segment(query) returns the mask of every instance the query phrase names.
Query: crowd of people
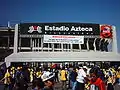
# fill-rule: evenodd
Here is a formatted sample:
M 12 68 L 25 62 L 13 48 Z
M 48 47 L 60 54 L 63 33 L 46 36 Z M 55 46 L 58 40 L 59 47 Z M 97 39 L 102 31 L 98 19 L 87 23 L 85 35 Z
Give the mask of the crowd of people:
M 107 68 L 102 68 L 98 66 L 89 66 L 80 64 L 76 66 L 75 66 L 71 64 L 57 67 L 59 66 L 53 67 L 43 67 L 45 68 L 37 67 L 19 66 L 16 67 L 12 66 L 8 67 L 5 71 L 5 69 L 1 69 L 0 72 L 0 82 L 3 83 L 4 83 L 4 90 L 27 90 L 28 86 L 32 88 L 32 90 L 58 90 L 60 89 L 55 89 L 54 87 L 56 83 L 60 83 L 61 85 L 61 89 L 64 90 L 115 90 L 114 85 L 118 84 L 119 86 L 120 84 L 120 68 L 119 66 L 115 67 L 112 66 L 111 68 L 110 66 Z

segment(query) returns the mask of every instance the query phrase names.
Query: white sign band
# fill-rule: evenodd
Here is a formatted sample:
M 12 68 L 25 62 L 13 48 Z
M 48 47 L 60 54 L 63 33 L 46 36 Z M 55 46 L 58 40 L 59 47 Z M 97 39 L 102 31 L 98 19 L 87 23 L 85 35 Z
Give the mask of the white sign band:
M 58 43 L 71 44 L 84 44 L 84 36 L 77 36 L 63 35 L 44 35 L 44 39 L 43 42 L 46 43 Z

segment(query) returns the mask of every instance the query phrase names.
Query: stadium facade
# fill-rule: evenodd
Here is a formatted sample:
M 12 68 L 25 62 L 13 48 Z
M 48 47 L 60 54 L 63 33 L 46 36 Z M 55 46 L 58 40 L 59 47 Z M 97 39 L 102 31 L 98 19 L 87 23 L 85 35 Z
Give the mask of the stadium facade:
M 86 61 L 90 62 L 97 61 L 119 61 L 120 56 L 117 51 L 117 45 L 116 30 L 115 26 L 107 25 L 94 24 L 86 23 L 21 23 L 15 25 L 14 39 L 14 43 L 13 52 L 12 54 L 5 58 L 6 65 L 9 66 L 13 62 L 60 62 L 75 62 Z

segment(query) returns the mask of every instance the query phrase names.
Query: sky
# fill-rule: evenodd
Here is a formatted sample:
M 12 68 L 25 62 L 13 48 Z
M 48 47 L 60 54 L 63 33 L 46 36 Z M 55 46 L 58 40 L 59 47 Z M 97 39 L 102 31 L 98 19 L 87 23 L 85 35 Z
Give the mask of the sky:
M 0 0 L 0 26 L 6 26 L 8 21 L 10 21 L 11 24 L 22 23 L 22 22 L 26 23 L 33 22 L 42 23 L 53 22 L 51 23 L 58 22 L 67 22 L 88 23 L 107 24 L 116 26 L 117 32 L 118 46 L 118 50 L 120 53 L 120 38 L 119 40 L 120 34 L 120 0 Z

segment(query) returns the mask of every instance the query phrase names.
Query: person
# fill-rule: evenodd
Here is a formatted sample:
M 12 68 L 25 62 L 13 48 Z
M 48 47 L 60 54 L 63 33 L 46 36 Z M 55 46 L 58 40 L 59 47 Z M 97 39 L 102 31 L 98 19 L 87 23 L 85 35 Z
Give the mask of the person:
M 44 87 L 44 82 L 43 84 L 42 79 L 35 79 L 37 80 L 33 80 L 32 85 L 32 90 L 42 90 Z
M 60 78 L 62 85 L 62 90 L 66 90 L 67 88 L 67 76 L 68 74 L 66 70 L 65 71 L 65 67 L 62 67 L 62 70 L 60 72 Z
M 55 69 L 54 73 L 55 71 L 55 82 L 59 82 L 58 73 L 59 73 L 58 69 Z
M 113 86 L 115 82 L 115 80 L 114 75 L 110 74 L 108 75 L 107 84 L 107 90 L 114 90 L 114 86 Z
M 85 90 L 85 83 L 88 78 L 87 78 L 86 74 L 85 70 L 86 72 L 86 66 L 82 66 L 84 67 L 80 66 L 78 71 L 78 75 L 76 79 L 76 85 L 75 90 Z
M 99 77 L 98 70 L 99 72 L 98 68 L 95 68 L 95 67 L 91 69 L 90 72 L 90 79 L 91 77 L 90 82 L 90 90 L 106 90 L 105 85 L 105 84 L 101 78 Z
M 26 80 L 25 81 L 25 76 L 22 70 L 22 67 L 19 67 L 18 66 L 17 71 L 15 75 L 15 79 L 14 90 L 27 90 L 28 86 L 28 84 Z
M 41 78 L 44 83 L 44 88 L 41 90 L 54 90 L 54 77 L 55 77 L 54 73 L 47 71 L 43 73 L 41 77 Z
M 117 82 L 119 86 L 120 84 L 120 67 L 118 67 L 116 74 Z
M 75 84 L 77 75 L 78 75 L 76 71 L 76 68 L 73 68 L 72 72 L 70 74 L 70 80 L 72 88 L 72 90 L 75 90 Z
M 0 80 L 1 81 L 5 80 L 4 81 L 4 90 L 7 90 L 9 87 L 9 90 L 12 90 L 11 85 L 11 77 L 10 72 L 8 67 L 7 70 L 4 76 L 5 77 L 1 79 L 3 80 Z

